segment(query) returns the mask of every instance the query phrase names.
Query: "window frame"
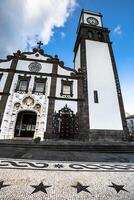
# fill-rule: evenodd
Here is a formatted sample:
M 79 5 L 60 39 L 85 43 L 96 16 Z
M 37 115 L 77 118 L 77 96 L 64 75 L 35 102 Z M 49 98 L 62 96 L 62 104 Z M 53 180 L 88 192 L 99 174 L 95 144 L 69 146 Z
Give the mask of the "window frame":
M 65 80 L 62 79 L 61 82 L 61 91 L 60 95 L 62 96 L 66 95 L 64 96 L 67 96 L 73 97 L 73 81 Z M 64 94 L 64 85 L 70 86 L 70 94 Z
M 4 73 L 0 73 L 0 81 L 1 81 L 3 74 Z
M 41 94 L 45 94 L 46 92 L 46 84 L 47 78 L 41 78 L 35 77 L 34 80 L 34 85 L 32 93 Z M 36 84 L 39 83 L 44 83 L 43 91 L 42 92 L 40 91 L 36 91 Z
M 17 86 L 16 87 L 15 92 L 19 91 L 27 93 L 28 92 L 29 84 L 31 76 L 27 77 L 28 76 L 23 76 L 19 75 L 18 78 Z M 21 81 L 26 81 L 27 83 L 26 89 L 24 90 L 20 90 L 20 85 Z

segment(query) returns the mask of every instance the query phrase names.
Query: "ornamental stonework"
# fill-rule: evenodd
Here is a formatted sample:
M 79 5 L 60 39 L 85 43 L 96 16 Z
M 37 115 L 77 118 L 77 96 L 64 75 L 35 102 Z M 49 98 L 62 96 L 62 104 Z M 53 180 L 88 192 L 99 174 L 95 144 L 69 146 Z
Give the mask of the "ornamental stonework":
M 39 72 L 42 68 L 41 64 L 35 61 L 35 62 L 30 63 L 30 65 L 28 67 L 31 72 Z
M 34 99 L 30 97 L 26 97 L 23 101 L 24 104 L 28 106 L 32 106 L 34 103 Z

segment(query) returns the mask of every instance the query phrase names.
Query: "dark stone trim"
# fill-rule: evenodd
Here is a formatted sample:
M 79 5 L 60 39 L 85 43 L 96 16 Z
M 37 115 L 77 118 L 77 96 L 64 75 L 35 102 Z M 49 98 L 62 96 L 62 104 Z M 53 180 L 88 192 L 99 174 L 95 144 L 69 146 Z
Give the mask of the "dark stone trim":
M 47 123 L 46 132 L 44 136 L 45 140 L 46 138 L 53 139 L 54 137 L 53 133 L 52 135 L 53 130 L 53 126 L 52 125 L 53 121 L 53 117 L 55 105 L 55 98 L 49 98 L 48 108 Z M 55 97 L 56 93 L 57 77 L 54 75 L 57 74 L 58 68 L 58 64 L 53 64 L 52 75 L 51 81 L 50 92 L 50 96 L 51 96 Z
M 41 78 L 35 77 L 34 80 L 34 85 L 32 93 L 45 94 L 46 86 L 46 84 L 47 78 Z M 36 91 L 36 84 L 38 83 L 44 83 L 44 87 L 42 92 Z
M 0 62 L 4 62 L 9 61 L 15 58 L 18 58 L 20 60 L 30 61 L 34 61 L 44 63 L 58 64 L 60 67 L 71 72 L 73 72 L 77 73 L 77 71 L 75 69 L 64 66 L 64 62 L 60 60 L 59 59 L 57 55 L 54 56 L 56 57 L 53 57 L 47 54 L 44 54 L 44 50 L 43 49 L 39 49 L 35 48 L 34 47 L 33 52 L 23 52 L 23 53 L 19 50 L 15 53 L 12 55 L 7 56 L 7 59 L 0 60 Z M 31 58 L 27 58 L 25 54 L 28 54 L 29 55 L 37 53 L 38 52 L 45 57 L 49 57 L 48 58 L 47 60 L 42 60 Z
M 10 95 L 10 93 L 8 93 L 0 92 L 0 95 Z
M 78 33 L 80 25 L 81 25 L 80 22 L 80 21 L 82 17 L 82 22 L 84 22 L 84 16 L 83 15 L 84 13 L 89 14 L 96 16 L 99 16 L 101 19 L 101 23 L 102 21 L 102 17 L 104 16 L 100 13 L 96 13 L 89 11 L 87 11 L 83 9 L 82 8 L 79 20 L 77 29 L 77 33 Z M 103 25 L 103 24 L 102 23 L 102 25 Z
M 0 73 L 0 81 L 3 75 L 3 73 Z
M 97 12 L 97 13 L 92 11 L 88 11 L 84 9 L 83 8 L 81 12 L 84 13 L 91 14 L 91 15 L 103 17 L 103 15 L 102 14 Z
M 103 27 L 99 27 L 93 26 L 86 24 L 82 23 L 81 22 L 80 27 L 77 37 L 74 48 L 74 52 L 77 52 L 78 47 L 82 39 L 87 39 L 101 42 L 108 43 L 110 42 L 109 37 L 109 31 L 110 33 L 109 29 Z M 92 32 L 94 36 L 93 38 L 90 38 L 88 34 L 88 32 Z M 101 33 L 103 38 L 101 38 L 103 39 L 99 38 L 99 33 Z
M 111 56 L 112 65 L 113 69 L 114 75 L 116 86 L 117 93 L 118 97 L 118 99 L 120 111 L 122 122 L 124 133 L 123 135 L 124 139 L 128 139 L 129 138 L 129 134 L 126 120 L 124 107 L 122 95 L 120 85 L 120 83 L 117 70 L 116 64 L 113 51 L 112 46 L 110 43 L 108 45 L 110 54 Z
M 79 133 L 81 129 L 82 131 L 83 125 L 83 121 L 81 119 L 81 115 L 79 114 L 83 112 L 83 102 L 81 100 L 82 98 L 84 102 L 85 99 L 83 99 L 83 79 L 78 79 L 78 83 L 77 90 L 78 96 L 77 111 L 78 115 L 79 129 Z
M 4 112 L 5 112 L 5 109 L 7 102 L 11 87 L 15 72 L 16 67 L 18 62 L 18 60 L 16 57 L 14 60 L 13 58 L 10 68 L 11 70 L 8 74 L 4 87 L 3 92 L 3 94 L 0 101 L 0 125 L 1 125 Z M 8 95 L 3 95 L 6 94 Z
M 31 77 L 32 76 L 28 76 L 24 75 L 24 76 L 19 75 L 18 78 L 18 82 L 16 87 L 15 92 L 20 91 L 28 93 L 26 92 L 28 92 L 29 84 Z M 21 80 L 22 81 L 27 81 L 27 86 L 26 90 L 20 90 L 19 88 Z
M 34 47 L 33 52 L 22 52 L 22 54 L 32 55 L 38 53 L 43 56 L 46 57 L 53 58 L 53 57 L 47 54 L 45 54 L 43 49 L 35 48 Z
M 65 98 L 64 96 L 64 98 L 52 96 L 48 96 L 49 99 L 61 100 L 65 101 L 63 100 L 72 101 L 84 101 L 84 99 L 82 98 L 78 99 L 70 98 Z
M 35 75 L 46 76 L 53 77 L 51 76 L 55 77 L 53 76 L 60 78 L 68 78 L 73 80 L 73 79 L 77 80 L 78 78 L 82 78 L 80 77 L 79 76 L 78 72 L 75 76 L 73 73 L 69 76 L 67 75 L 62 75 L 50 73 L 46 73 L 34 72 L 19 70 L 7 69 L 1 69 L 0 67 L 0 71 L 3 72 L 9 72 L 13 71 L 15 73 L 21 74 L 19 73 L 30 75 Z
M 86 55 L 86 51 L 85 40 L 83 39 L 81 40 L 80 49 L 81 65 L 81 70 L 83 74 L 83 80 L 82 80 L 78 82 L 79 86 L 78 84 L 79 89 L 78 90 L 78 99 L 84 98 L 83 99 L 85 100 L 82 102 L 78 101 L 78 113 L 79 123 L 81 123 L 79 127 L 79 129 L 80 135 L 83 131 L 86 134 L 88 132 L 90 126 L 89 123 L 89 111 L 88 94 L 88 89 L 87 74 L 87 70 Z M 84 136 L 87 137 L 86 135 Z
M 8 54 L 7 59 L 0 59 L 0 62 L 4 62 L 9 61 L 12 59 L 17 58 L 15 57 L 22 58 L 26 58 L 26 55 L 24 54 L 31 55 L 36 53 L 40 53 L 42 56 L 46 57 L 53 58 L 53 57 L 47 54 L 44 54 L 44 50 L 43 49 L 39 49 L 35 48 L 34 47 L 33 52 L 22 52 L 19 50 L 15 53 L 12 54 L 14 55 L 9 55 Z
M 117 141 L 123 141 L 124 139 L 123 134 L 123 130 L 107 130 L 103 129 L 105 130 L 100 129 L 102 130 L 98 129 L 99 130 L 95 129 L 90 129 L 89 136 L 89 141 L 95 142 L 98 141 L 105 141 L 109 142 L 112 141 L 117 142 L 115 141 L 119 142 Z
M 134 119 L 134 115 L 130 115 L 125 118 L 127 119 Z
M 7 55 L 7 59 L 0 59 L 0 63 L 7 62 L 11 61 L 12 59 L 13 58 L 8 58 L 8 57 Z
M 73 81 L 65 80 L 62 79 L 61 82 L 61 91 L 60 95 L 63 96 L 64 95 L 68 96 L 73 97 Z M 64 94 L 63 91 L 64 93 L 63 89 L 64 85 L 70 86 L 70 94 Z

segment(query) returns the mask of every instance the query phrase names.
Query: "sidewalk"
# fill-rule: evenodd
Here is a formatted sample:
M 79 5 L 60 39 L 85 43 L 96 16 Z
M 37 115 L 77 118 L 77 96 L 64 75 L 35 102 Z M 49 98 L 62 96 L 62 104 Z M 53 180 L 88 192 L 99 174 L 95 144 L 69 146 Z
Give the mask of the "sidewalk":
M 32 160 L 0 159 L 0 199 L 3 200 L 61 200 L 87 200 L 91 199 L 96 200 L 128 200 L 133 199 L 134 195 L 134 181 L 133 177 L 134 169 L 134 164 L 126 163 L 119 163 L 79 162 L 63 162 L 59 161 L 57 162 L 51 161 Z

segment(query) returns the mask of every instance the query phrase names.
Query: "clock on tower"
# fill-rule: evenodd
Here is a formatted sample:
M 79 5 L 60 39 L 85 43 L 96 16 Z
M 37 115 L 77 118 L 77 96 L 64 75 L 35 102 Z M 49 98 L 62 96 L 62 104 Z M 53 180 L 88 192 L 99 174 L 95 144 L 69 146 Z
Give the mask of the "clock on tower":
M 78 111 L 81 133 L 85 133 L 90 139 L 90 140 L 107 138 L 108 140 L 119 139 L 126 138 L 127 134 L 127 126 L 125 118 L 124 108 L 122 98 L 119 81 L 118 75 L 114 58 L 112 47 L 109 36 L 109 32 L 108 28 L 103 28 L 102 18 L 102 14 L 82 10 L 77 31 L 77 37 L 74 49 L 75 56 L 74 61 L 75 65 L 75 69 L 81 71 L 83 75 L 83 81 L 79 81 L 78 86 L 78 99 L 83 98 L 83 101 L 78 101 Z M 85 137 L 85 135 L 82 136 Z

